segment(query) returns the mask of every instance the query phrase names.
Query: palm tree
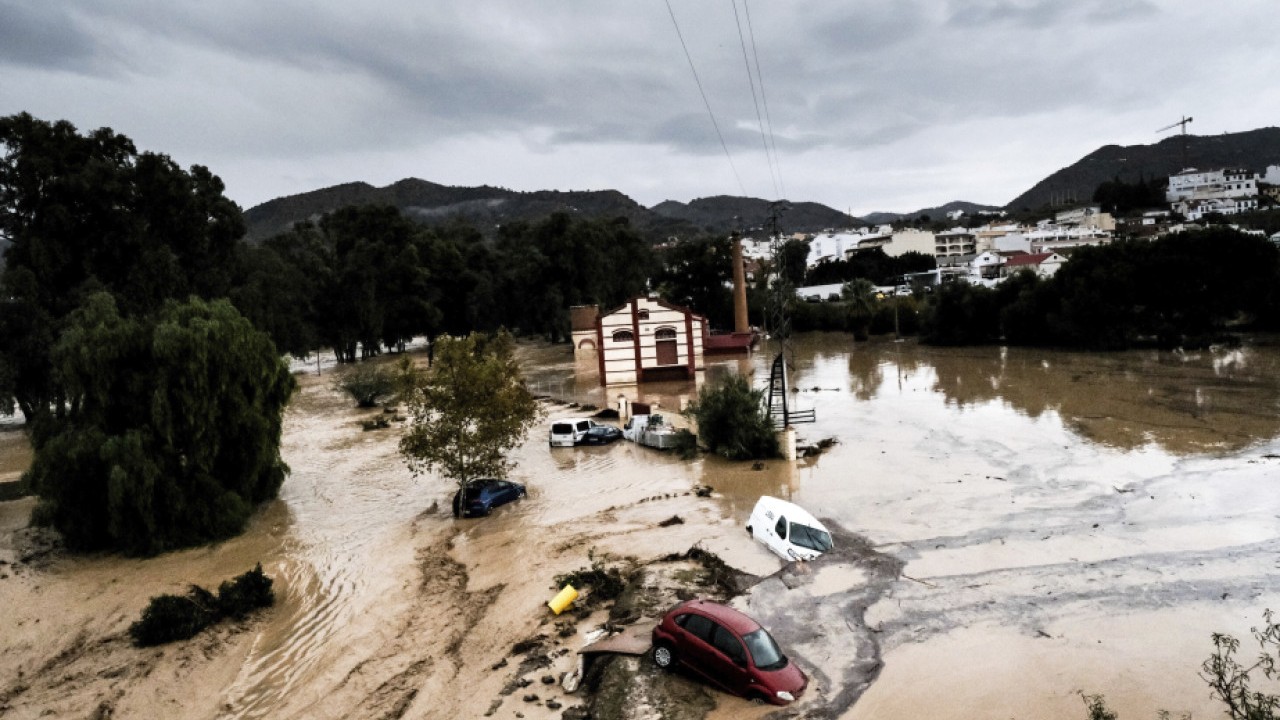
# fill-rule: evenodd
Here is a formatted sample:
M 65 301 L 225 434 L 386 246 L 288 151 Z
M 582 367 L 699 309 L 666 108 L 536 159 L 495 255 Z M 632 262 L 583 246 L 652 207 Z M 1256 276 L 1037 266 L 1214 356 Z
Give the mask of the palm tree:
M 855 340 L 867 340 L 869 332 L 869 328 L 876 309 L 876 288 L 868 279 L 858 278 L 845 283 L 842 289 L 842 299 L 847 303 L 850 328 L 853 332 Z

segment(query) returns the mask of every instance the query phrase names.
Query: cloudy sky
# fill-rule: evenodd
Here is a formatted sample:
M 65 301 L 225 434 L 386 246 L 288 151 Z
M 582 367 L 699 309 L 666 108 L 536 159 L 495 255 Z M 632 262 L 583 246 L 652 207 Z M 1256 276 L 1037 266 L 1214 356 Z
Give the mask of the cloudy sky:
M 356 180 L 381 186 L 409 176 L 449 185 L 493 185 L 519 190 L 617 189 L 645 205 L 724 194 L 818 202 L 853 213 L 908 211 L 959 199 L 1002 205 L 1043 177 L 1105 144 L 1146 144 L 1166 136 L 1155 131 L 1190 114 L 1190 133 L 1209 135 L 1275 125 L 1280 118 L 1280 3 L 1270 0 L 860 0 L 842 2 L 683 0 L 529 2 L 525 0 L 368 0 L 359 3 L 318 0 L 0 0 L 0 116 L 26 111 L 46 120 L 68 119 L 83 131 L 106 126 L 186 166 L 201 163 L 224 179 L 228 196 L 247 208 L 273 198 Z

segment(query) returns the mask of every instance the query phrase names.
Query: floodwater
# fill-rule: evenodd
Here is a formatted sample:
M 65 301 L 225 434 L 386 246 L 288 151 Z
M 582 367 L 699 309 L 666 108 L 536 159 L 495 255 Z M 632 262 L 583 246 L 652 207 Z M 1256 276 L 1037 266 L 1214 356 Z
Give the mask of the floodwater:
M 816 680 L 794 712 L 810 717 L 1083 718 L 1080 693 L 1103 693 L 1123 717 L 1153 716 L 1159 708 L 1206 718 L 1217 713 L 1197 672 L 1215 630 L 1245 636 L 1267 607 L 1280 607 L 1280 487 L 1280 347 L 1264 343 L 1189 353 L 1133 352 L 1103 355 L 994 348 L 939 349 L 889 341 L 854 345 L 847 336 L 816 334 L 795 341 L 792 405 L 815 411 L 816 423 L 798 426 L 803 445 L 834 437 L 830 450 L 798 462 L 732 463 L 705 457 L 692 462 L 625 443 L 600 448 L 548 449 L 544 438 L 552 418 L 589 413 L 553 402 L 514 456 L 530 497 L 483 520 L 456 521 L 449 514 L 449 481 L 410 475 L 396 452 L 397 429 L 362 433 L 360 412 L 330 386 L 333 368 L 302 370 L 300 393 L 286 415 L 283 454 L 293 471 L 278 500 L 260 512 L 245 535 L 217 546 L 149 559 L 33 557 L 21 520 L 31 501 L 0 503 L 0 606 L 13 609 L 0 646 L 0 717 L 85 716 L 104 708 L 118 716 L 261 717 L 560 717 L 547 700 L 573 705 L 577 699 L 538 685 L 540 700 L 525 702 L 517 681 L 569 669 L 572 654 L 556 655 L 549 669 L 505 664 L 513 643 L 539 635 L 556 637 L 560 621 L 546 611 L 555 575 L 588 566 L 593 558 L 653 558 L 699 545 L 765 580 L 736 602 L 761 619 Z M 276 580 L 279 604 L 256 621 L 213 632 L 186 646 L 147 652 L 129 647 L 122 634 L 150 596 L 198 583 L 211 587 L 260 561 Z M 816 563 L 786 569 L 741 529 L 761 493 L 784 497 L 804 506 L 836 528 L 837 550 Z M 565 401 L 614 407 L 619 394 L 654 403 L 672 417 L 697 393 L 691 382 L 606 390 L 576 373 L 568 347 L 520 346 L 534 391 Z M 703 380 L 736 371 L 764 385 L 771 351 L 748 358 L 715 360 Z M 21 442 L 0 442 L 0 473 L 15 475 L 30 459 Z M 760 717 L 770 712 L 719 694 L 715 717 Z M 707 500 L 691 495 L 697 484 L 715 488 Z

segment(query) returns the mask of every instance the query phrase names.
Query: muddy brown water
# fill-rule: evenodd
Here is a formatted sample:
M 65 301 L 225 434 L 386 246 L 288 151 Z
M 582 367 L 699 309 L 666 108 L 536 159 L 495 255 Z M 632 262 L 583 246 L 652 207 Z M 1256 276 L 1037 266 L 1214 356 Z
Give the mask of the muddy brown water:
M 1151 716 L 1158 709 L 1216 715 L 1196 672 L 1215 630 L 1245 635 L 1266 607 L 1279 607 L 1280 491 L 1280 348 L 1263 342 L 1190 353 L 1129 352 L 1108 355 L 994 348 L 941 349 L 887 342 L 853 345 L 846 336 L 818 334 L 796 340 L 791 402 L 816 413 L 816 423 L 797 427 L 803 443 L 836 438 L 828 452 L 792 464 L 770 461 L 762 468 L 705 457 L 692 462 L 624 443 L 602 448 L 549 449 L 544 439 L 551 420 L 580 411 L 555 402 L 518 451 L 513 478 L 528 483 L 530 497 L 483 520 L 459 522 L 448 516 L 448 481 L 410 475 L 395 450 L 396 431 L 361 432 L 359 412 L 329 386 L 333 368 L 301 375 L 303 389 L 287 414 L 283 453 L 293 471 L 278 500 L 262 510 L 245 535 L 227 543 L 148 560 L 55 557 L 47 566 L 24 565 L 0 582 L 0 605 L 13 609 L 0 649 L 0 716 L 86 715 L 105 704 L 119 716 L 258 717 L 472 717 L 559 716 L 545 705 L 502 694 L 515 669 L 492 670 L 516 641 L 555 629 L 545 608 L 555 575 L 585 566 L 590 556 L 651 558 L 700 544 L 748 573 L 772 577 L 737 602 L 767 623 L 817 681 L 796 712 L 814 717 L 1083 717 L 1079 692 L 1100 692 L 1127 717 Z M 210 587 L 260 561 L 276 580 L 281 602 L 257 622 L 213 633 L 200 644 L 151 654 L 129 648 L 120 635 L 150 596 L 196 582 Z M 866 551 L 774 575 L 783 565 L 742 531 L 751 507 L 762 493 L 791 499 L 842 529 Z M 534 391 L 565 401 L 612 407 L 619 393 L 578 377 L 567 347 L 523 345 L 520 352 Z M 23 553 L 24 501 L 0 504 L 0 559 L 15 564 Z M 771 350 L 714 361 L 703 379 L 743 372 L 763 386 Z M 634 390 L 672 416 L 697 392 L 690 383 L 663 383 Z M 30 458 L 17 441 L 0 443 L 0 470 L 15 476 Z M 769 712 L 720 695 L 715 717 L 761 716 Z M 689 494 L 700 483 L 716 489 L 708 500 Z M 683 524 L 657 527 L 675 514 Z

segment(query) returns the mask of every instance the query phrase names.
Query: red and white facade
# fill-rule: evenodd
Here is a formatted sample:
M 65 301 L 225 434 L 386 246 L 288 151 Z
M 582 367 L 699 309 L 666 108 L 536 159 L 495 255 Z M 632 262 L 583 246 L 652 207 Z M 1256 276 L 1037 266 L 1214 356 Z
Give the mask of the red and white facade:
M 694 380 L 698 371 L 705 369 L 703 343 L 707 325 L 704 317 L 686 308 L 671 304 L 654 297 L 635 297 L 616 309 L 600 315 L 595 306 L 575 307 L 571 312 L 575 359 L 580 368 L 594 359 L 603 386 L 623 385 L 662 380 Z

